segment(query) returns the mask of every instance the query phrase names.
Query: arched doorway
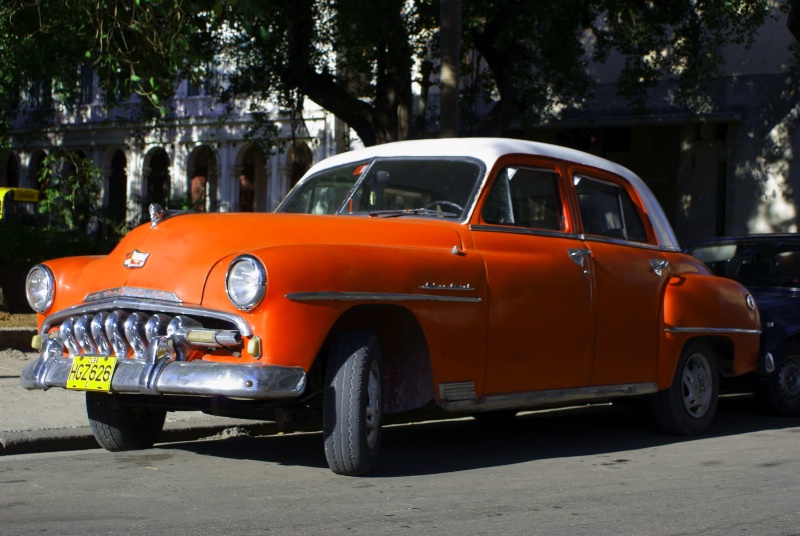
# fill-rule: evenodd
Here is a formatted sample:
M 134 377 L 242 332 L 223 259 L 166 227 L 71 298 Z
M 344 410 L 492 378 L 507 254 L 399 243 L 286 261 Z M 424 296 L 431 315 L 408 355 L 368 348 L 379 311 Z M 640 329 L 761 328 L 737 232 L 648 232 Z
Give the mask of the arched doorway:
M 256 208 L 256 173 L 258 163 L 263 162 L 260 151 L 254 147 L 250 147 L 245 151 L 239 175 L 239 210 L 242 212 L 254 212 Z
M 48 185 L 40 182 L 39 177 L 44 160 L 48 154 L 43 150 L 35 150 L 30 157 L 27 173 L 27 180 L 29 185 L 33 188 L 37 188 L 42 192 Z
M 217 161 L 216 156 L 212 148 L 206 145 L 202 145 L 194 150 L 189 157 L 188 173 L 189 187 L 189 200 L 191 210 L 200 211 L 215 211 L 217 207 Z
M 2 175 L 0 175 L 0 186 L 13 187 L 19 187 L 19 162 L 15 153 L 10 151 L 4 154 L 6 155 L 5 164 L 2 169 Z
M 311 166 L 313 157 L 311 150 L 305 142 L 296 142 L 290 149 L 288 155 L 288 162 L 290 166 L 289 188 L 293 188 Z
M 127 216 L 127 158 L 123 150 L 117 148 L 114 152 L 111 158 L 110 173 L 108 179 L 107 212 L 107 216 L 113 223 L 117 225 L 125 223 Z
M 146 186 L 144 204 L 143 202 L 144 214 L 148 214 L 148 208 L 151 203 L 157 203 L 165 207 L 169 207 L 171 190 L 170 179 L 170 160 L 168 155 L 163 148 L 155 148 L 148 153 L 144 169 L 145 182 Z

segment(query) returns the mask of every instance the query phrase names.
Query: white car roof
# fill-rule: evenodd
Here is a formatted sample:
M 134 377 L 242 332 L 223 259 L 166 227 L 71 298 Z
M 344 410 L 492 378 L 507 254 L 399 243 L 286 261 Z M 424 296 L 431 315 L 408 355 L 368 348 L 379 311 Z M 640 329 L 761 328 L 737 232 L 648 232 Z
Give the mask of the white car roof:
M 406 156 L 433 157 L 437 156 L 450 157 L 470 157 L 480 160 L 485 164 L 487 172 L 491 170 L 498 158 L 511 154 L 524 154 L 541 156 L 573 162 L 611 172 L 624 178 L 633 185 L 639 194 L 647 214 L 651 221 L 659 246 L 668 249 L 679 249 L 678 241 L 660 205 L 651 191 L 641 178 L 626 168 L 603 158 L 580 151 L 560 146 L 523 140 L 500 138 L 445 138 L 402 141 L 378 145 L 339 154 L 321 161 L 310 168 L 306 176 L 351 162 L 379 157 L 399 157 Z

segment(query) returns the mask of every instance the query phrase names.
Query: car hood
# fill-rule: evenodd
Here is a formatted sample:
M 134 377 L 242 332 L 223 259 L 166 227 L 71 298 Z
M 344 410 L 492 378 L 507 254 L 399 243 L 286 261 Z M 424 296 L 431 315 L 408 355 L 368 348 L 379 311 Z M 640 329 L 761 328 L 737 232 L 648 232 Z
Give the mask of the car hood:
M 185 303 L 201 304 L 205 282 L 209 273 L 216 264 L 234 255 L 282 246 L 353 244 L 390 247 L 439 248 L 463 247 L 457 223 L 420 218 L 372 218 L 364 216 L 331 216 L 253 213 L 216 213 L 175 215 L 161 221 L 155 226 L 143 225 L 131 231 L 109 255 L 88 264 L 81 275 L 80 285 L 88 294 L 123 287 L 142 288 L 173 292 Z

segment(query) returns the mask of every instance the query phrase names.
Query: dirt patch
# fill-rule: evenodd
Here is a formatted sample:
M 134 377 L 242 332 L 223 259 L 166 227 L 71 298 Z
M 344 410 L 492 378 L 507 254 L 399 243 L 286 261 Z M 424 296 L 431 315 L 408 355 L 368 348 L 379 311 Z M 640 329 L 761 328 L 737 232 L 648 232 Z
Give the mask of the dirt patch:
M 19 327 L 28 328 L 26 327 L 36 328 L 36 314 L 25 314 L 9 313 L 0 311 L 0 328 L 21 328 Z

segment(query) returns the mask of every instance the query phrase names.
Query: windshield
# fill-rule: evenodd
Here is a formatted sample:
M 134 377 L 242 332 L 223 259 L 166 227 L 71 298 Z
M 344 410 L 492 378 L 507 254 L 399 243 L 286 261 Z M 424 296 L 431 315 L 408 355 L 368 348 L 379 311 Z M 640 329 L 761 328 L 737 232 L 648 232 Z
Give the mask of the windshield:
M 800 243 L 777 241 L 771 242 L 732 242 L 697 246 L 688 252 L 703 262 L 717 275 L 734 279 L 746 286 L 800 287 Z
M 476 192 L 483 173 L 483 165 L 476 160 L 467 159 L 419 158 L 404 157 L 400 158 L 380 158 L 325 170 L 302 181 L 278 208 L 277 212 L 316 214 L 359 214 L 390 217 L 409 215 L 431 217 L 463 218 Z

